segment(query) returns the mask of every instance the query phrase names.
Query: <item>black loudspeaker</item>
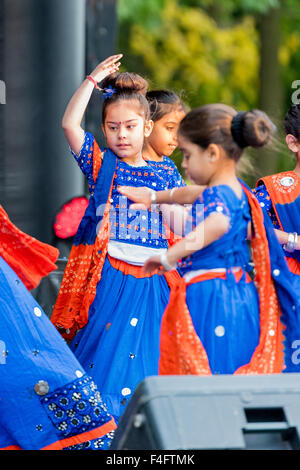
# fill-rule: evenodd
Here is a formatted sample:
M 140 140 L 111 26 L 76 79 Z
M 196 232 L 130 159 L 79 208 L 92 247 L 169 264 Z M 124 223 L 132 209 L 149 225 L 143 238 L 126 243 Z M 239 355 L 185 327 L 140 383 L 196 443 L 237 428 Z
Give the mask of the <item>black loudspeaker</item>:
M 204 376 L 155 376 L 147 378 L 139 384 L 120 421 L 111 446 L 111 450 L 187 450 L 236 449 L 269 450 L 279 449 L 289 450 L 300 449 L 300 374 L 276 374 L 272 375 L 256 375 L 240 376 L 226 375 Z
M 53 271 L 47 276 L 43 278 L 38 286 L 33 290 L 31 292 L 32 295 L 42 308 L 48 317 L 51 318 L 54 306 L 59 292 L 60 286 L 62 281 L 65 268 L 68 260 L 65 258 L 60 258 L 56 261 L 57 269 Z

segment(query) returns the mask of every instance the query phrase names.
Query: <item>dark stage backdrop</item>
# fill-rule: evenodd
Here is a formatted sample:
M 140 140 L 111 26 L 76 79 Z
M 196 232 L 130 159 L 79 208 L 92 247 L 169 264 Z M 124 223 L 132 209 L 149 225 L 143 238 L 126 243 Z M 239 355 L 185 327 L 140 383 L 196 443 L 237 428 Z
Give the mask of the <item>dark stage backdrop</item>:
M 114 52 L 115 20 L 115 1 L 81 0 L 0 0 L 0 80 L 6 84 L 6 104 L 0 104 L 0 201 L 12 220 L 20 229 L 41 240 L 51 244 L 52 238 L 52 222 L 56 212 L 64 202 L 85 192 L 84 179 L 69 151 L 61 126 L 62 117 L 67 103 L 86 75 L 97 62 Z M 93 132 L 95 128 L 95 115 L 99 119 L 101 102 L 99 95 L 89 108 L 86 121 L 87 128 Z

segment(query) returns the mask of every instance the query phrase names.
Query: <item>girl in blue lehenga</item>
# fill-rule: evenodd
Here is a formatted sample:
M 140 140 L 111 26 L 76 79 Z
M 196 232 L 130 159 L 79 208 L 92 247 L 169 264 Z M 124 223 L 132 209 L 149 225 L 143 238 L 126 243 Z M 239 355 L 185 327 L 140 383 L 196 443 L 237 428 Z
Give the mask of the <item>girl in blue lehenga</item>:
M 268 117 L 260 111 L 247 112 L 246 116 L 225 105 L 216 104 L 203 106 L 192 111 L 182 120 L 179 127 L 178 142 L 184 157 L 182 164 L 188 176 L 198 185 L 156 193 L 156 203 L 193 204 L 186 221 L 185 237 L 161 256 L 152 257 L 145 263 L 144 270 L 147 274 L 159 268 L 163 272 L 173 269 L 178 261 L 182 278 L 171 291 L 170 299 L 162 321 L 160 369 L 160 374 L 219 374 L 278 373 L 284 371 L 299 371 L 299 364 L 292 359 L 295 345 L 300 332 L 300 302 L 293 288 L 291 275 L 273 231 L 251 191 L 236 176 L 236 164 L 246 146 L 261 147 L 269 141 L 274 127 Z M 150 201 L 148 191 L 143 189 L 119 188 L 122 193 L 137 203 L 132 208 L 148 207 Z M 251 241 L 255 272 L 255 283 L 249 275 L 249 252 L 246 240 L 248 236 Z
M 112 418 L 107 412 L 96 385 L 84 370 L 28 290 L 35 288 L 43 277 L 56 268 L 55 263 L 58 256 L 58 250 L 23 233 L 10 220 L 0 205 L 0 397 L 0 450 L 56 450 L 72 448 L 76 445 L 86 449 L 107 449 L 113 436 L 112 432 L 116 427 Z
M 154 273 L 150 275 L 142 273 L 142 265 L 149 256 L 165 252 L 168 245 L 162 216 L 156 207 L 137 213 L 128 209 L 130 203 L 118 190 L 118 185 L 146 186 L 154 191 L 167 189 L 167 181 L 149 164 L 143 159 L 142 150 L 145 136 L 149 135 L 152 129 L 148 102 L 145 97 L 147 82 L 136 74 L 112 73 L 118 69 L 120 56 L 114 56 L 101 63 L 78 89 L 68 105 L 63 120 L 65 134 L 76 159 L 88 180 L 91 194 L 89 205 L 75 238 L 58 297 L 51 320 L 67 339 L 71 340 L 70 347 L 80 362 L 91 374 L 99 387 L 110 412 L 117 421 L 123 412 L 138 383 L 147 376 L 158 373 L 160 321 L 169 297 L 169 284 L 179 276 L 176 271 L 163 276 Z M 81 121 L 94 87 L 99 88 L 98 81 L 104 93 L 102 126 L 109 148 L 101 150 L 92 135 L 81 128 Z

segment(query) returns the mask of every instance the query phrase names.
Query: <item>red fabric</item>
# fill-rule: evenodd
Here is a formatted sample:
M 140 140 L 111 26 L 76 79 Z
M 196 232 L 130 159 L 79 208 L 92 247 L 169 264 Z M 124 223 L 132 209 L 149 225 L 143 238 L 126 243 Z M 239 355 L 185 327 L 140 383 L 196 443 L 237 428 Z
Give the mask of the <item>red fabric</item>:
M 297 275 L 300 275 L 300 263 L 296 259 L 289 257 L 285 257 L 286 260 L 288 265 L 291 272 Z
M 283 336 L 283 326 L 280 321 L 281 310 L 272 278 L 267 237 L 265 231 L 262 211 L 256 198 L 251 192 L 244 188 L 250 205 L 254 230 L 254 234 L 251 240 L 255 270 L 255 281 L 259 295 L 260 334 L 259 343 L 252 356 L 250 363 L 239 368 L 234 374 L 257 374 L 280 373 L 284 369 Z M 194 328 L 186 302 L 186 285 L 184 280 L 180 279 L 177 283 L 176 287 L 171 290 L 170 300 L 162 320 L 161 333 L 161 352 L 159 364 L 159 375 L 182 375 L 186 374 L 203 375 L 210 375 L 211 373 L 206 352 Z M 197 278 L 192 281 L 197 282 Z
M 54 224 L 54 232 L 57 237 L 61 239 L 66 239 L 72 237 L 74 237 L 77 232 L 79 226 L 82 218 L 88 205 L 89 201 L 85 196 L 81 196 L 74 198 L 70 201 L 63 205 L 63 206 L 59 212 L 56 216 Z
M 15 272 L 29 290 L 34 289 L 39 283 L 41 279 L 57 268 L 55 263 L 59 255 L 59 250 L 54 247 L 44 243 L 26 234 L 17 228 L 10 220 L 7 214 L 0 204 L 0 255 Z

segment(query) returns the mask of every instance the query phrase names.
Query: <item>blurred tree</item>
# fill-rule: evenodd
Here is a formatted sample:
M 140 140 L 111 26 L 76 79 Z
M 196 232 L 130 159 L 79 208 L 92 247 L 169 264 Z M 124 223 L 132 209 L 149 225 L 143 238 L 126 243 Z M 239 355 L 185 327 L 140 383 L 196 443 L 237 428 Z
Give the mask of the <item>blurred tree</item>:
M 291 102 L 291 82 L 298 78 L 300 34 L 297 29 L 300 16 L 300 3 L 295 5 L 294 0 L 228 0 L 224 3 L 213 0 L 153 0 L 146 2 L 139 0 L 119 0 L 118 11 L 120 24 L 119 41 L 119 48 L 124 54 L 123 64 L 127 70 L 134 70 L 149 79 L 152 88 L 165 87 L 178 92 L 185 91 L 184 96 L 188 104 L 192 107 L 211 102 L 224 102 L 240 110 L 261 107 L 275 120 L 281 130 L 283 117 Z M 258 176 L 280 170 L 293 163 L 286 159 L 285 148 L 283 144 L 279 151 L 261 154 L 255 157 L 256 174 L 249 176 L 249 185 Z

